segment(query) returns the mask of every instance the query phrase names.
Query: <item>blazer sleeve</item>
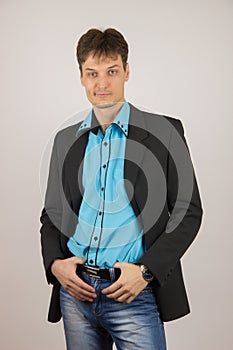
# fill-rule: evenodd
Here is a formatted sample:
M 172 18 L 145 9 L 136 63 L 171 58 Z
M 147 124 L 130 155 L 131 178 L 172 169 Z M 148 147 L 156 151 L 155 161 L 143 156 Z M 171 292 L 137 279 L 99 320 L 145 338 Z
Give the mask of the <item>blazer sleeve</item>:
M 65 258 L 61 246 L 61 233 L 60 229 L 61 225 L 62 205 L 60 193 L 61 179 L 61 173 L 59 164 L 57 143 L 58 144 L 58 133 L 55 137 L 53 145 L 51 157 L 50 162 L 46 193 L 45 198 L 45 204 L 40 217 L 40 221 L 42 225 L 40 230 L 41 236 L 41 245 L 43 261 L 44 266 L 47 280 L 47 282 L 53 284 L 57 282 L 57 280 L 51 271 L 51 266 L 53 262 L 57 257 L 61 259 Z
M 177 119 L 172 119 L 175 125 L 171 134 L 168 153 L 167 168 L 167 204 L 169 212 L 169 218 L 164 231 L 154 242 L 138 262 L 146 265 L 153 274 L 161 287 L 166 281 L 181 258 L 193 241 L 197 234 L 201 224 L 203 211 L 198 186 L 188 147 L 184 134 L 184 130 L 181 121 Z M 174 159 L 174 154 L 178 154 L 178 158 Z M 182 176 L 179 176 L 180 171 Z

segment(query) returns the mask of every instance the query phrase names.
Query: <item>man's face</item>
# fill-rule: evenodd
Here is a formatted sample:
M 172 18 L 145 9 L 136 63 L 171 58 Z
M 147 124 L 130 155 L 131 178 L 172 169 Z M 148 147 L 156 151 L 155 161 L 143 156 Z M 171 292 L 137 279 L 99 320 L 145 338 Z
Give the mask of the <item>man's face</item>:
M 87 97 L 91 104 L 95 106 L 103 107 L 109 105 L 124 101 L 124 83 L 128 80 L 129 76 L 129 68 L 127 63 L 126 70 L 124 70 L 122 60 L 120 55 L 117 56 L 117 60 L 110 57 L 99 58 L 95 57 L 91 54 L 82 65 L 82 70 L 81 83 L 85 88 Z

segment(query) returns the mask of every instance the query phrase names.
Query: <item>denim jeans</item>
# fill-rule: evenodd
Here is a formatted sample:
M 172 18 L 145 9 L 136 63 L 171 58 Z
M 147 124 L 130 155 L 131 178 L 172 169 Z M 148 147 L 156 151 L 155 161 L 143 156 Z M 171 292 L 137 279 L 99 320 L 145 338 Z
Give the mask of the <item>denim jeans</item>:
M 85 272 L 81 272 L 81 277 L 85 282 L 94 287 L 97 295 L 94 302 L 80 301 L 72 296 L 61 286 L 60 293 L 60 302 L 63 319 L 67 350 L 111 350 L 114 341 L 118 350 L 166 350 L 166 344 L 164 326 L 159 314 L 154 295 L 150 286 L 147 286 L 131 303 L 127 304 L 115 301 L 102 294 L 101 290 L 109 286 L 115 280 L 113 275 L 111 281 L 88 276 Z

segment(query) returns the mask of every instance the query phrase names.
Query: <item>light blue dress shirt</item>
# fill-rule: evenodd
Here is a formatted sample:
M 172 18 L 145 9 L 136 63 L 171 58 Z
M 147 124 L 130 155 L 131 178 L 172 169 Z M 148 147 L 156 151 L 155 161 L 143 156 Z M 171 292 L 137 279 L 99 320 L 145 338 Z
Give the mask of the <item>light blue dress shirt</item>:
M 127 195 L 124 185 L 124 160 L 126 141 L 128 134 L 130 107 L 126 100 L 112 123 L 105 131 L 104 136 L 93 111 L 90 112 L 78 129 L 77 134 L 85 129 L 89 134 L 84 157 L 82 184 L 84 189 L 83 198 L 79 211 L 78 218 L 78 223 L 74 234 L 68 241 L 68 248 L 74 255 L 86 258 L 86 263 L 91 266 L 108 267 L 112 267 L 116 261 L 134 263 L 145 253 L 145 246 L 143 240 L 143 231 L 136 217 Z M 98 126 L 92 129 L 93 125 Z

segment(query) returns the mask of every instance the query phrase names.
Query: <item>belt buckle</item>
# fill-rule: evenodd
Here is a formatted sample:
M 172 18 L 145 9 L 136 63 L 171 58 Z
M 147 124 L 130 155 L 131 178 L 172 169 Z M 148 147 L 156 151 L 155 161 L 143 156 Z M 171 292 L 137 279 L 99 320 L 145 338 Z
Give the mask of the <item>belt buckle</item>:
M 98 268 L 89 266 L 85 266 L 85 272 L 90 276 L 97 278 L 101 278 L 102 277 L 98 275 L 98 271 L 101 269 Z

